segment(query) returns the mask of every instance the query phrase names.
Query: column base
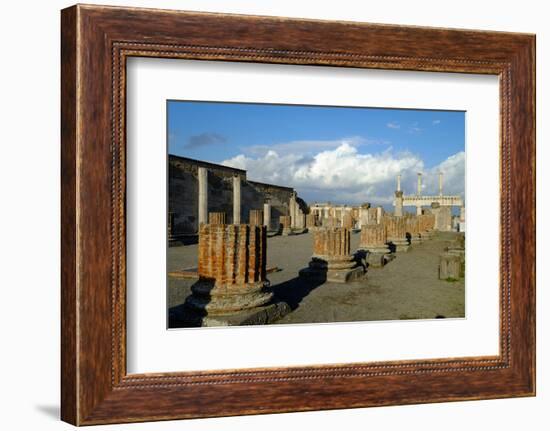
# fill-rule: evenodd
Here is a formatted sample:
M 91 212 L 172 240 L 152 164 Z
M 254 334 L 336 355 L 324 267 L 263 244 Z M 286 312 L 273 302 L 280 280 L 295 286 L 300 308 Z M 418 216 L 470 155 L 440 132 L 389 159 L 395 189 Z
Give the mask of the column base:
M 323 282 L 342 283 L 347 283 L 360 280 L 365 277 L 365 268 L 357 263 L 353 256 L 332 259 L 328 258 L 322 258 L 314 256 L 310 262 L 308 268 L 301 269 L 298 276 Z
M 188 327 L 208 327 L 231 326 L 258 325 L 264 325 L 273 323 L 292 311 L 287 303 L 281 301 L 254 308 L 233 313 L 214 315 L 206 315 L 200 311 L 192 308 L 186 307 L 176 311 L 170 312 L 169 321 L 169 328 Z
M 206 316 L 228 314 L 239 312 L 246 310 L 256 308 L 265 305 L 271 301 L 273 297 L 273 293 L 269 290 L 269 281 L 263 281 L 252 283 L 248 283 L 241 285 L 215 285 L 215 280 L 204 279 L 200 279 L 190 288 L 193 294 L 187 298 L 185 305 L 189 308 L 197 310 Z
M 388 239 L 388 243 L 389 247 L 392 252 L 405 252 L 409 251 L 411 247 L 408 241 L 409 240 L 402 238 L 404 239 Z

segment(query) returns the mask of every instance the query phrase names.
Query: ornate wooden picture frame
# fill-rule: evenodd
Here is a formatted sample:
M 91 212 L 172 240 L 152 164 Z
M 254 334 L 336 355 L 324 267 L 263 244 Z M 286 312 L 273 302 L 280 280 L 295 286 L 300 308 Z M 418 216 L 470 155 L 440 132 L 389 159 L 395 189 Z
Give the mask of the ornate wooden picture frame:
M 62 47 L 62 223 L 62 384 L 61 415 L 64 421 L 77 425 L 329 409 L 525 396 L 535 395 L 535 39 L 534 35 L 340 22 L 78 5 L 62 11 L 61 43 Z M 126 60 L 131 56 L 302 65 L 325 65 L 358 68 L 491 74 L 500 77 L 501 184 L 500 249 L 500 355 L 494 356 L 237 370 L 143 374 L 127 374 L 126 369 L 125 151 Z

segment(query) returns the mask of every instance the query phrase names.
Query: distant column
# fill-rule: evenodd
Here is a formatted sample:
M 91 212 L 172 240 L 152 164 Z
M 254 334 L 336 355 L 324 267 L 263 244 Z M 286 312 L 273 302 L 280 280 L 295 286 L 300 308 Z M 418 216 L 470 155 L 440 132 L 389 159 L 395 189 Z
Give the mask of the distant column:
M 401 174 L 398 174 L 397 177 L 397 189 L 396 189 L 397 191 L 401 191 Z
M 290 198 L 289 203 L 289 209 L 291 220 L 291 228 L 296 228 L 297 214 L 296 208 L 297 206 L 296 198 L 296 194 L 297 193 L 293 192 Z
M 422 183 L 422 173 L 418 173 L 417 176 L 417 195 L 419 196 L 421 195 Z
M 237 175 L 233 177 L 233 224 L 241 224 L 241 177 Z
M 439 195 L 442 196 L 443 194 L 443 173 L 441 172 L 439 172 Z
M 208 223 L 208 173 L 207 169 L 203 167 L 198 167 L 198 184 L 199 188 L 198 203 L 198 216 L 199 228 L 201 223 Z
M 269 199 L 268 199 L 264 201 L 263 209 L 264 207 L 263 218 L 263 224 L 267 227 L 267 231 L 271 229 L 271 203 Z
M 400 217 L 403 215 L 403 192 L 399 190 L 395 192 L 395 206 L 394 215 Z
M 376 223 L 379 224 L 383 221 L 382 220 L 384 212 L 383 208 L 380 206 L 379 205 L 376 209 Z
M 417 217 L 418 215 L 422 215 L 422 208 L 420 204 L 418 204 L 416 208 L 416 213 Z

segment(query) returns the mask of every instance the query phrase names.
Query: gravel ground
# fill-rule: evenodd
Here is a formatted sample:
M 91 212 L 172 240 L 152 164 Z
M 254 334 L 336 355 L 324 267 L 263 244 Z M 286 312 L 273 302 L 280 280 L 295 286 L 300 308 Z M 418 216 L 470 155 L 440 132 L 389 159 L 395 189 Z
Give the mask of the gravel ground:
M 453 282 L 438 280 L 439 255 L 457 234 L 453 233 L 439 233 L 430 240 L 414 245 L 409 252 L 398 253 L 396 258 L 384 267 L 370 269 L 365 280 L 348 284 L 324 283 L 320 285 L 298 278 L 298 271 L 308 265 L 312 251 L 312 233 L 292 236 L 278 236 L 267 239 L 268 267 L 277 267 L 281 270 L 267 275 L 277 297 L 288 303 L 293 311 L 275 323 L 281 324 L 414 319 L 455 318 L 464 317 L 465 292 L 464 279 Z M 168 271 L 197 267 L 197 244 L 168 248 Z M 189 294 L 193 280 L 168 278 L 168 299 L 170 308 L 182 304 Z M 352 251 L 357 248 L 360 234 L 352 234 Z

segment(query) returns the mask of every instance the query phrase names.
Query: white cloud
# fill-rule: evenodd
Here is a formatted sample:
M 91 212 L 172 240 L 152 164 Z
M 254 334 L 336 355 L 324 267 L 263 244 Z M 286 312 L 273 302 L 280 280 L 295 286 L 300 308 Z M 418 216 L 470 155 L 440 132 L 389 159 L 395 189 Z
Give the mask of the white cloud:
M 393 121 L 386 124 L 387 127 L 393 129 L 400 129 L 401 126 L 397 123 L 398 122 Z
M 457 153 L 432 169 L 425 169 L 423 159 L 409 152 L 395 153 L 391 147 L 382 152 L 366 154 L 360 154 L 357 147 L 343 140 L 337 147 L 321 151 L 312 156 L 271 150 L 260 156 L 253 156 L 242 154 L 222 162 L 225 165 L 247 170 L 247 177 L 252 180 L 293 187 L 298 191 L 299 195 L 309 203 L 316 201 L 328 201 L 353 204 L 368 202 L 385 205 L 391 204 L 396 186 L 396 176 L 401 172 L 403 189 L 406 194 L 415 193 L 417 173 L 424 172 L 424 194 L 437 193 L 437 171 L 442 170 L 445 174 L 445 193 L 464 193 L 464 153 Z
M 432 123 L 434 125 L 440 124 L 441 122 L 441 120 L 433 120 Z

